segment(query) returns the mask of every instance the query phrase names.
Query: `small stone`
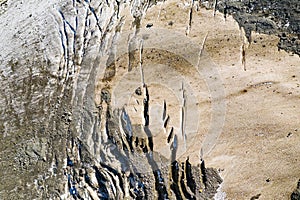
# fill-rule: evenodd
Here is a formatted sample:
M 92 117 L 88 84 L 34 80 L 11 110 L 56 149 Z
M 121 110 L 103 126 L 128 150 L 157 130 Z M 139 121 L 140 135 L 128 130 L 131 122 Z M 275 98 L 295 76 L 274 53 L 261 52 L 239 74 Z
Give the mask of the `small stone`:
M 75 187 L 73 186 L 72 186 L 69 191 L 70 191 L 71 196 L 72 195 L 76 195 L 77 193 L 77 191 Z
M 140 87 L 139 87 L 135 90 L 135 94 L 140 95 L 138 96 L 142 95 L 142 92 Z
M 146 26 L 146 28 L 151 28 L 153 25 L 153 23 L 148 23 Z
M 67 166 L 68 166 L 72 167 L 74 164 L 72 160 L 68 157 L 67 160 Z
M 109 103 L 111 99 L 111 97 L 109 91 L 105 89 L 104 88 L 101 92 L 101 96 L 102 100 L 106 102 L 107 103 Z
M 260 194 L 258 194 L 252 197 L 251 198 L 250 200 L 260 199 L 258 198 L 262 195 Z

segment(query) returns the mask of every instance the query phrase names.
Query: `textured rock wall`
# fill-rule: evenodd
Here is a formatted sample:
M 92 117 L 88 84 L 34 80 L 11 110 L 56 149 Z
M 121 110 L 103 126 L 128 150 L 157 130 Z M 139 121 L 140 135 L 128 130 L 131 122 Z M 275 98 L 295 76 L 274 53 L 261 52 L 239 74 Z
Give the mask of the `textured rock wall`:
M 215 7 L 219 10 L 224 13 L 224 17 L 229 14 L 233 16 L 236 21 L 245 29 L 246 35 L 249 41 L 251 42 L 251 31 L 261 33 L 278 35 L 280 39 L 278 44 L 278 48 L 300 55 L 299 48 L 300 50 L 300 37 L 300 25 L 300 2 L 296 0 L 294 1 L 283 0 L 269 1 L 234 1 L 228 1 L 216 1 Z M 212 6 L 212 1 L 208 1 Z
M 198 164 L 192 166 L 188 159 L 176 162 L 177 138 L 170 132 L 167 139 L 171 159 L 166 159 L 153 151 L 153 136 L 149 130 L 148 112 L 149 96 L 146 83 L 141 84 L 141 91 L 136 92 L 142 96 L 144 118 L 136 134 L 145 131 L 146 137 L 134 136 L 126 110 L 113 108 L 111 100 L 112 91 L 106 86 L 116 73 L 114 63 L 116 58 L 115 49 L 115 41 L 122 29 L 125 17 L 132 18 L 131 32 L 137 36 L 144 13 L 153 2 L 143 1 L 122 2 L 118 1 L 25 1 L 17 0 L 13 1 L 1 1 L 1 11 L 0 22 L 1 26 L 0 63 L 0 89 L 1 173 L 0 199 L 155 199 L 196 199 L 212 198 L 221 180 L 216 170 L 205 167 L 203 159 Z M 139 42 L 134 36 L 130 41 L 128 49 L 130 63 L 129 70 L 139 64 L 138 48 Z M 100 76 L 104 70 L 104 79 Z M 101 84 L 97 87 L 99 79 Z
M 41 1 L 1 0 L 0 5 L 0 85 L 0 169 L 0 199 L 154 199 L 212 199 L 218 189 L 217 198 L 224 199 L 225 194 L 218 187 L 222 181 L 216 170 L 205 166 L 203 158 L 211 165 L 219 167 L 224 179 L 223 187 L 229 198 L 245 199 L 298 197 L 297 189 L 290 195 L 299 176 L 297 155 L 299 151 L 298 97 L 299 93 L 298 69 L 299 57 L 277 51 L 276 43 L 280 40 L 279 47 L 298 54 L 298 2 L 275 1 L 271 4 L 266 1 L 196 1 L 179 2 L 170 0 L 166 2 L 122 1 Z M 238 26 L 243 27 L 251 45 L 247 45 L 243 33 Z M 268 36 L 256 32 L 280 36 Z M 212 9 L 206 11 L 202 6 Z M 221 138 L 216 142 L 221 132 Z

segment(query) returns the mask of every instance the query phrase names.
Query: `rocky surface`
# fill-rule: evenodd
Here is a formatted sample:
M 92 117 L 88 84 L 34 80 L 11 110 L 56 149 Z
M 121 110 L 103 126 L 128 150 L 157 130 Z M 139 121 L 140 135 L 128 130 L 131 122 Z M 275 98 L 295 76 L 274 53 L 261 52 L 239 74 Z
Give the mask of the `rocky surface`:
M 181 73 L 191 70 L 198 71 L 188 62 L 197 62 L 199 47 L 192 58 L 186 57 L 188 52 L 175 52 L 179 50 L 173 46 L 174 53 L 170 46 L 164 50 L 157 49 L 152 44 L 162 42 L 171 44 L 175 39 L 169 31 L 170 36 L 144 45 L 145 50 L 141 49 L 139 35 L 142 17 L 152 2 L 134 1 L 130 2 L 108 1 L 104 2 L 96 1 L 26 1 L 17 0 L 13 1 L 1 1 L 0 23 L 2 28 L 0 49 L 1 53 L 0 61 L 1 85 L 0 99 L 1 107 L 0 127 L 1 133 L 1 174 L 0 199 L 190 199 L 212 199 L 222 181 L 215 169 L 205 167 L 203 160 L 198 159 L 198 164 L 190 163 L 188 158 L 179 159 L 179 153 L 185 136 L 183 119 L 193 117 L 186 109 L 190 109 L 191 103 L 182 104 L 175 101 L 174 110 L 181 110 L 181 119 L 179 113 L 175 115 L 170 107 L 172 96 L 160 101 L 162 114 L 158 117 L 153 89 L 158 89 L 149 81 L 148 71 L 152 73 L 151 66 L 158 62 L 161 67 L 167 67 L 170 62 L 179 62 L 165 70 L 171 70 L 168 76 L 172 78 L 172 67 Z M 137 86 L 130 92 L 135 93 L 134 106 L 143 113 L 132 113 L 131 107 L 126 108 L 126 96 L 117 97 L 123 89 L 128 90 L 127 84 L 133 84 Z M 119 91 L 117 84 L 124 75 L 136 77 L 138 82 L 129 79 L 122 82 Z M 182 84 L 178 84 L 183 91 L 177 92 L 185 103 L 185 89 Z M 134 72 L 144 68 L 145 80 L 141 82 L 141 75 Z M 141 55 L 145 57 L 153 56 L 158 58 L 143 59 L 144 63 L 141 67 Z M 126 30 L 126 39 L 118 40 Z M 127 16 L 126 24 L 130 26 L 129 30 L 123 27 Z M 159 150 L 163 144 L 166 154 Z M 142 37 L 146 40 L 149 36 L 144 33 Z M 167 43 L 166 38 L 174 40 Z M 121 44 L 125 45 L 124 49 L 120 49 Z M 158 125 L 154 119 L 159 118 Z M 188 74 L 192 79 L 194 74 Z M 152 38 L 158 37 L 153 33 Z M 117 61 L 125 59 L 123 63 Z M 133 37 L 128 41 L 128 36 Z M 119 103 L 125 100 L 125 104 Z
M 291 200 L 296 200 L 300 199 L 300 181 L 299 179 L 297 186 L 297 187 L 291 195 Z
M 246 35 L 249 41 L 253 42 L 251 38 L 251 32 L 253 31 L 258 33 L 273 34 L 277 35 L 281 39 L 278 43 L 278 48 L 300 55 L 300 24 L 300 2 L 297 0 L 292 1 L 288 0 L 262 1 L 253 1 L 249 0 L 241 1 L 230 0 L 228 1 L 216 1 L 216 9 L 224 13 L 224 18 L 229 14 L 233 16 L 235 20 L 239 23 L 239 25 L 245 29 Z
M 192 1 L 180 2 L 171 0 L 162 2 L 134 1 L 129 2 L 111 1 L 42 1 L 2 0 L 0 14 L 1 33 L 0 54 L 0 132 L 0 175 L 2 179 L 0 199 L 158 199 L 226 199 L 286 199 L 298 194 L 292 193 L 299 178 L 299 114 L 299 57 L 277 49 L 283 32 L 292 44 L 286 51 L 299 52 L 297 40 L 290 39 L 297 33 L 297 6 L 293 7 L 290 17 L 278 14 L 272 19 L 274 11 L 286 13 L 280 3 L 266 5 L 261 1 L 227 1 L 226 21 L 222 13 L 201 7 L 214 8 L 213 1 Z M 217 1 L 216 8 L 224 12 L 224 1 Z M 259 13 L 262 5 L 269 9 L 267 15 Z M 286 18 L 291 25 L 285 27 Z M 241 31 L 239 26 L 244 26 L 245 32 Z M 247 45 L 244 36 L 251 42 Z

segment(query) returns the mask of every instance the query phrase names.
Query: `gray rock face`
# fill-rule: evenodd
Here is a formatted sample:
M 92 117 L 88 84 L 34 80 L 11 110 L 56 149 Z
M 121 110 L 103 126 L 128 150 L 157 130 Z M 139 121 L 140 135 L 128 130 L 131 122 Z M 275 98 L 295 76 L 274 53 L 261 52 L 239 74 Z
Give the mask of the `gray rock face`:
M 224 13 L 225 18 L 227 14 L 231 14 L 239 24 L 240 26 L 244 28 L 249 41 L 251 41 L 251 31 L 268 34 L 275 34 L 279 36 L 280 40 L 278 44 L 278 48 L 300 55 L 299 48 L 300 50 L 300 42 L 299 38 L 300 30 L 300 2 L 296 0 L 294 1 L 287 0 L 265 1 L 240 1 L 231 0 L 227 1 L 216 1 L 217 3 L 216 8 Z
M 291 195 L 291 200 L 299 200 L 300 198 L 300 181 L 299 179 L 297 186 L 297 187 Z
M 115 63 L 114 42 L 121 31 L 124 19 L 121 13 L 129 5 L 134 21 L 132 28 L 138 32 L 143 15 L 152 2 L 134 1 L 129 3 L 116 1 L 34 1 L 26 1 L 16 0 L 1 2 L 0 23 L 2 27 L 0 49 L 0 106 L 0 138 L 1 178 L 0 199 L 145 199 L 211 199 L 222 181 L 215 170 L 204 166 L 204 160 L 197 166 L 192 166 L 188 159 L 182 162 L 176 160 L 176 152 L 178 147 L 176 136 L 169 135 L 170 151 L 174 159 L 168 160 L 153 151 L 153 139 L 149 127 L 149 96 L 145 82 L 137 95 L 142 96 L 143 116 L 142 130 L 130 125 L 131 120 L 125 110 L 113 109 L 111 99 L 113 94 L 111 88 L 103 87 L 116 75 L 114 65 L 103 64 L 103 59 L 108 63 Z M 140 62 L 136 46 L 128 51 L 132 67 Z M 99 89 L 96 84 L 102 71 L 106 72 Z M 147 137 L 139 137 L 132 134 L 144 130 Z M 134 36 L 130 42 L 136 43 Z M 168 120 L 165 113 L 164 124 Z M 99 95 L 96 91 L 101 91 Z

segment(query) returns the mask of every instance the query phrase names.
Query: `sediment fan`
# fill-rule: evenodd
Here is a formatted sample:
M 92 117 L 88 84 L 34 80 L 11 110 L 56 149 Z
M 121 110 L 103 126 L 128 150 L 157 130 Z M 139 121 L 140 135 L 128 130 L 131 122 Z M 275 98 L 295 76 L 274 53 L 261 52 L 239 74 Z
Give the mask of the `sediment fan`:
M 219 76 L 217 68 L 200 45 L 194 43 L 184 35 L 169 30 L 153 28 L 149 29 L 141 29 L 135 32 L 128 32 L 118 33 L 113 37 L 111 50 L 101 60 L 95 84 L 95 104 L 101 108 L 101 130 L 102 143 L 105 147 L 106 156 L 110 154 L 118 154 L 123 163 L 119 161 L 111 162 L 113 166 L 125 171 L 132 166 L 139 172 L 149 172 L 168 165 L 173 161 L 189 155 L 193 151 L 197 150 L 197 155 L 202 148 L 203 155 L 207 155 L 213 147 L 221 131 L 225 116 L 225 107 L 223 86 Z M 95 156 L 102 159 L 101 152 L 95 152 Z M 140 149 L 140 154 L 133 150 Z M 115 141 L 116 137 L 123 141 Z M 120 147 L 127 151 L 119 151 Z

